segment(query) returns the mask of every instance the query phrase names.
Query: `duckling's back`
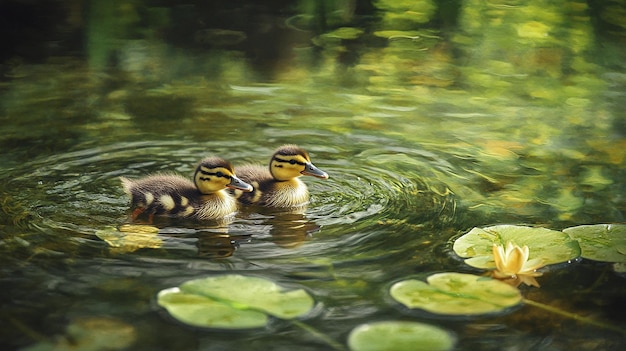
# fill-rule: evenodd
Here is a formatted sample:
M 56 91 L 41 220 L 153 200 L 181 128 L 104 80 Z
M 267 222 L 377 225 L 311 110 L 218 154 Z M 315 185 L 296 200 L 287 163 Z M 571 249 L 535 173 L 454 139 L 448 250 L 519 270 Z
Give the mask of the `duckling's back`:
M 141 213 L 145 213 L 149 215 L 164 215 L 178 217 L 188 217 L 194 213 L 194 207 L 198 206 L 197 202 L 201 195 L 192 182 L 183 177 L 174 175 L 153 175 L 137 180 L 133 180 L 123 177 L 120 178 L 125 192 L 130 195 L 132 208 L 139 209 Z

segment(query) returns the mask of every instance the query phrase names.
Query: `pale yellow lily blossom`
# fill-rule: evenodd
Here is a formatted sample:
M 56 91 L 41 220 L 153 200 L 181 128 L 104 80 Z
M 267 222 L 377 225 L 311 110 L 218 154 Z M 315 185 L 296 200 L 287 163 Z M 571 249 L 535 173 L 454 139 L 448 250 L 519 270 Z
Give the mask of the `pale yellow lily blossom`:
M 526 245 L 521 247 L 508 241 L 506 247 L 494 243 L 492 249 L 496 268 L 492 273 L 493 278 L 504 280 L 509 283 L 516 286 L 522 283 L 533 286 L 539 287 L 539 283 L 534 278 L 542 275 L 542 273 L 535 271 L 543 266 L 542 259 L 536 259 L 528 260 L 529 256 L 529 249 Z

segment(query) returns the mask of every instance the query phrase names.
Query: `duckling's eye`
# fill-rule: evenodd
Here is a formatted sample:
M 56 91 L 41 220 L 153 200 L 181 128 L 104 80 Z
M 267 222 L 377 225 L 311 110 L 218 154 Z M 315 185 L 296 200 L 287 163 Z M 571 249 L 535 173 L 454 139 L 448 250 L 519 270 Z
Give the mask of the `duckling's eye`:
M 219 171 L 214 174 L 218 177 L 222 177 L 225 175 L 221 172 Z
M 304 165 L 307 163 L 296 161 L 298 160 L 292 159 L 288 160 L 282 159 L 278 157 L 274 157 L 274 159 L 276 162 L 285 163 L 289 163 L 292 165 L 296 164 L 300 165 Z

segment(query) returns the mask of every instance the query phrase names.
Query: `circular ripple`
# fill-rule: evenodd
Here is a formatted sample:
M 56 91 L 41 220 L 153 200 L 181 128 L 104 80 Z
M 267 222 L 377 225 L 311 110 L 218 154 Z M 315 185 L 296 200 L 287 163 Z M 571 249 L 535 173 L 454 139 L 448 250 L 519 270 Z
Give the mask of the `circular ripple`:
M 343 238 L 329 245 L 359 245 L 368 238 L 377 226 L 402 224 L 413 225 L 429 222 L 447 222 L 454 216 L 454 199 L 446 190 L 446 186 L 433 180 L 430 160 L 419 151 L 393 148 L 377 148 L 350 155 L 338 155 L 335 150 L 317 151 L 313 162 L 331 176 L 327 181 L 303 176 L 311 194 L 311 202 L 304 214 L 295 214 L 271 212 L 259 213 L 243 210 L 230 226 L 229 233 L 244 239 L 232 245 L 246 243 L 250 237 L 286 248 L 296 248 L 322 228 L 325 236 Z M 190 176 L 198 160 L 209 155 L 218 155 L 231 160 L 235 166 L 258 158 L 258 147 L 244 143 L 236 147 L 213 143 L 190 146 L 183 141 L 151 142 L 119 143 L 79 150 L 33 160 L 9 171 L 1 177 L 7 179 L 5 192 L 14 204 L 24 209 L 13 220 L 27 212 L 31 218 L 30 225 L 40 231 L 57 237 L 64 232 L 81 243 L 102 244 L 96 233 L 103 228 L 120 225 L 127 220 L 128 200 L 120 187 L 119 176 L 139 177 L 156 172 L 174 172 Z M 163 232 L 179 240 L 167 241 L 163 245 L 186 251 L 197 249 L 188 243 L 201 235 L 214 234 L 220 242 L 203 241 L 204 246 L 219 249 L 224 242 L 222 229 L 207 228 L 202 223 L 172 223 L 173 228 L 164 228 Z M 259 256 L 272 249 L 261 246 Z M 267 148 L 264 153 L 271 154 L 271 149 Z

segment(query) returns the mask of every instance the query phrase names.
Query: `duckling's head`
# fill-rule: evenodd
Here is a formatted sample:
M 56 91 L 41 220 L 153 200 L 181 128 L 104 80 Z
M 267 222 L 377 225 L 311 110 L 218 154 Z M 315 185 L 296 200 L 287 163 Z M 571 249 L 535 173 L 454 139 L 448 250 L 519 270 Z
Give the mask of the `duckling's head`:
M 270 164 L 270 172 L 275 179 L 279 181 L 285 181 L 293 179 L 303 175 L 313 176 L 319 178 L 326 179 L 328 178 L 328 174 L 313 165 L 307 152 L 301 148 L 295 145 L 284 145 L 277 149 L 273 155 Z
M 253 190 L 252 186 L 236 177 L 233 166 L 226 160 L 216 157 L 209 157 L 202 160 L 197 167 L 194 176 L 194 181 L 197 188 L 201 193 L 206 195 L 214 193 L 226 188 L 231 188 L 249 192 Z

